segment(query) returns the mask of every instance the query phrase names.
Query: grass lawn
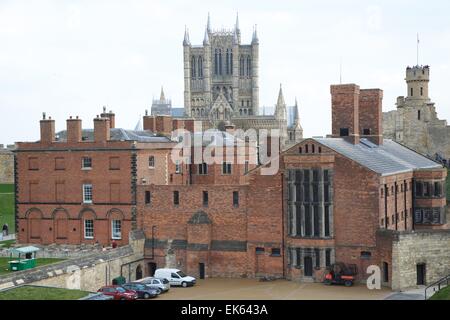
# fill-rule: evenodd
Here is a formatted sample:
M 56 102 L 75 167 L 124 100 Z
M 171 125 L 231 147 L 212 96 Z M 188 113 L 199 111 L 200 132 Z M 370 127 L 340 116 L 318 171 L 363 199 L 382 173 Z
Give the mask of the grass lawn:
M 442 289 L 438 292 L 433 295 L 430 299 L 431 300 L 450 300 L 450 286 L 448 286 Z
M 12 184 L 0 184 L 0 193 L 14 193 L 14 185 Z
M 2 227 L 4 223 L 7 223 L 9 227 L 10 233 L 14 233 L 15 226 L 14 207 L 15 206 L 14 201 L 14 185 L 9 185 L 1 184 L 0 187 L 0 233 Z
M 23 286 L 9 290 L 0 292 L 0 300 L 76 300 L 84 297 L 90 294 L 89 292 L 77 290 L 73 290 L 57 288 L 39 287 L 27 286 Z
M 13 272 L 8 270 L 9 266 L 8 263 L 11 259 L 8 257 L 0 257 L 0 275 L 2 275 L 7 274 Z M 36 267 L 51 264 L 62 261 L 65 259 L 49 258 L 38 258 L 36 262 Z

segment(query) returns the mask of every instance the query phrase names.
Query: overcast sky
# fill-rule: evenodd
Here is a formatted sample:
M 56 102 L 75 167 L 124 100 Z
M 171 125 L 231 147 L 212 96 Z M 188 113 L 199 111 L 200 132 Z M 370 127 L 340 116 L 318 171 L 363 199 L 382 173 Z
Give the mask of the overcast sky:
M 116 112 L 117 127 L 134 128 L 145 109 L 150 109 L 152 98 L 159 96 L 160 86 L 164 86 L 166 96 L 172 99 L 174 107 L 183 107 L 183 66 L 182 43 L 185 25 L 189 28 L 191 44 L 201 44 L 209 10 L 213 28 L 232 28 L 238 10 L 243 43 L 250 43 L 253 25 L 257 25 L 260 44 L 260 105 L 273 106 L 276 102 L 279 84 L 282 83 L 286 102 L 291 106 L 297 96 L 300 107 L 300 114 L 305 137 L 323 135 L 330 133 L 331 119 L 329 85 L 339 83 L 339 66 L 342 59 L 343 83 L 358 83 L 363 88 L 380 88 L 384 90 L 384 111 L 392 110 L 397 96 L 406 94 L 404 79 L 406 65 L 416 65 L 416 33 L 421 35 L 420 64 L 429 64 L 431 68 L 430 94 L 440 118 L 450 119 L 450 97 L 448 88 L 450 77 L 450 1 L 413 1 L 409 0 L 387 1 L 299 1 L 194 1 L 144 1 L 88 0 L 84 1 L 40 0 L 0 0 L 0 144 L 39 139 L 39 121 L 44 111 L 55 119 L 57 130 L 65 129 L 65 121 L 70 115 L 82 117 L 84 128 L 91 128 L 93 116 L 100 113 L 103 105 Z

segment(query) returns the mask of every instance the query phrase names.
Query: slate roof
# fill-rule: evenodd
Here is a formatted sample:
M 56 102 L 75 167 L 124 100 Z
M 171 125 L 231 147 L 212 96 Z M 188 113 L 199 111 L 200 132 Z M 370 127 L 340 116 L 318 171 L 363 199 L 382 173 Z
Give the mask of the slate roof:
M 147 131 L 133 130 L 129 130 L 118 128 L 110 129 L 111 140 L 116 141 L 126 141 L 149 142 L 171 142 L 168 138 L 155 135 L 153 132 Z M 82 132 L 83 141 L 94 141 L 94 129 L 83 129 Z M 57 133 L 57 141 L 66 141 L 67 137 L 67 131 L 65 130 Z
M 407 172 L 418 169 L 442 168 L 442 165 L 400 144 L 389 139 L 384 139 L 384 143 L 379 146 L 364 138 L 360 140 L 360 143 L 355 145 L 341 138 L 311 138 L 314 140 L 342 155 L 355 161 L 365 167 L 383 176 L 390 175 L 398 173 Z

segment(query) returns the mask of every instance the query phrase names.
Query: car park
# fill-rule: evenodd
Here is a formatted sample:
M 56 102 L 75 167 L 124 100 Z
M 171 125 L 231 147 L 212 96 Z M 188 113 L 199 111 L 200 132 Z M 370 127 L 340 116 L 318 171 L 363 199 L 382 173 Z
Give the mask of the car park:
M 161 293 L 169 291 L 170 287 L 170 284 L 168 280 L 164 278 L 147 277 L 142 279 L 137 280 L 135 281 L 141 283 L 151 288 L 153 288 L 158 289 Z
M 137 292 L 132 290 L 128 290 L 118 285 L 113 285 L 109 286 L 104 286 L 97 291 L 107 296 L 112 296 L 114 300 L 135 300 L 139 297 L 138 296 Z
M 195 285 L 196 281 L 196 278 L 189 276 L 188 276 L 182 271 L 178 269 L 164 268 L 160 268 L 162 269 L 157 269 L 155 272 L 155 277 L 158 278 L 163 278 L 168 280 L 170 284 L 170 285 L 186 287 Z
M 140 299 L 147 299 L 156 297 L 160 292 L 159 289 L 150 288 L 145 285 L 141 283 L 135 282 L 130 282 L 132 283 L 127 283 L 122 285 L 122 287 L 128 290 L 135 291 Z

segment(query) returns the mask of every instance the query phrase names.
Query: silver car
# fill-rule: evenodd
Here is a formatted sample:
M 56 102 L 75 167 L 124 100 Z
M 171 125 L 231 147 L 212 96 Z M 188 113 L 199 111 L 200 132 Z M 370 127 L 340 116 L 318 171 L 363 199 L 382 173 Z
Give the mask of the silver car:
M 158 289 L 161 293 L 166 292 L 170 289 L 170 284 L 168 280 L 166 279 L 157 278 L 153 277 L 148 277 L 135 281 L 144 284 L 149 287 L 152 288 Z

